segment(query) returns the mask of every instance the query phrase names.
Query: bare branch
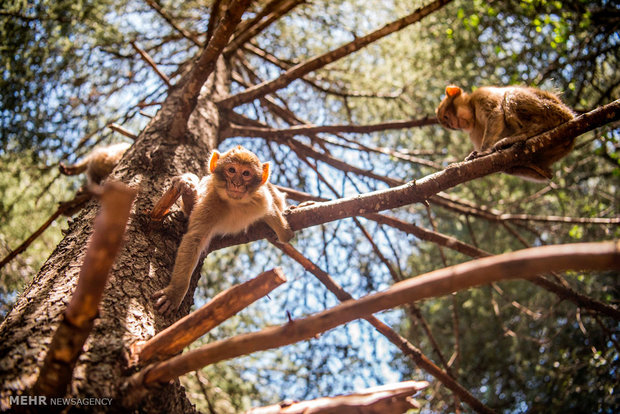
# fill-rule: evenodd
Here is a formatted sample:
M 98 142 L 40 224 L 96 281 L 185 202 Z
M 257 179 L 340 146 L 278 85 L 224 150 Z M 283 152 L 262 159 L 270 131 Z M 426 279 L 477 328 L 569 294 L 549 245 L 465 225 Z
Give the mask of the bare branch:
M 146 3 L 152 8 L 172 27 L 177 31 L 184 37 L 191 41 L 197 46 L 201 47 L 202 45 L 195 35 L 184 29 L 176 24 L 172 18 L 167 14 L 155 0 L 145 0 Z
M 239 23 L 244 12 L 252 1 L 250 0 L 233 0 L 221 19 L 212 37 L 189 73 L 186 78 L 182 79 L 182 89 L 175 97 L 179 105 L 178 114 L 173 117 L 168 133 L 173 140 L 181 140 L 187 129 L 187 125 L 189 118 L 197 103 L 198 96 L 202 87 L 206 80 L 213 71 L 215 67 L 217 58 L 219 57 L 233 32 Z
M 132 347 L 136 362 L 142 365 L 154 359 L 163 360 L 179 352 L 198 338 L 265 295 L 287 281 L 280 268 L 274 268 L 244 283 L 236 285 L 219 293 L 209 302 L 199 309 L 179 320 L 144 343 Z
M 431 125 L 437 124 L 436 117 L 427 117 L 420 119 L 391 121 L 382 123 L 366 125 L 326 125 L 322 126 L 308 125 L 294 125 L 287 129 L 263 128 L 245 126 L 231 125 L 229 130 L 227 130 L 227 136 L 242 136 L 272 138 L 277 137 L 285 137 L 297 135 L 306 135 L 320 133 L 367 133 L 397 129 L 401 129 Z
M 107 125 L 107 127 L 114 131 L 119 133 L 133 140 L 137 139 L 137 135 L 136 135 L 123 127 L 115 123 L 111 123 Z
M 334 50 L 313 58 L 294 66 L 275 80 L 264 82 L 260 84 L 249 88 L 238 94 L 219 101 L 218 105 L 223 108 L 231 108 L 251 101 L 259 97 L 275 91 L 286 86 L 295 80 L 311 72 L 323 67 L 352 53 L 357 51 L 381 38 L 400 30 L 418 21 L 452 1 L 450 0 L 436 0 L 428 5 L 420 8 L 411 14 L 395 21 L 365 36 L 356 39 Z
M 564 271 L 572 269 L 593 270 L 620 269 L 620 242 L 601 242 L 537 247 L 476 260 L 442 269 L 400 282 L 385 291 L 369 295 L 358 300 L 351 300 L 320 313 L 279 326 L 218 341 L 149 367 L 131 378 L 131 385 L 137 386 L 167 382 L 194 369 L 221 361 L 263 350 L 272 349 L 315 337 L 321 333 L 353 320 L 365 317 L 377 312 L 431 297 L 435 297 L 497 281 L 531 277 L 538 274 L 551 271 Z
M 421 408 L 410 396 L 428 386 L 428 382 L 407 381 L 400 383 L 371 388 L 353 394 L 331 397 L 325 397 L 307 401 L 288 403 L 283 403 L 249 410 L 245 414 L 327 414 L 332 413 L 349 414 L 404 413 L 413 408 Z
M 421 368 L 433 376 L 467 403 L 478 412 L 488 412 L 491 410 L 477 399 L 451 376 L 436 365 L 417 348 L 394 330 L 374 316 L 371 315 L 364 318 L 379 332 L 400 349 L 404 354 L 408 356 Z M 304 256 L 290 244 L 285 244 L 277 242 L 272 243 L 290 257 L 299 263 L 307 271 L 311 273 L 331 292 L 342 302 L 355 299 L 340 286 L 330 275 Z
M 77 210 L 81 208 L 92 196 L 90 193 L 82 193 L 77 195 L 70 201 L 59 203 L 59 206 L 55 212 L 49 217 L 47 221 L 43 224 L 30 236 L 14 250 L 9 252 L 9 254 L 0 261 L 0 269 L 29 247 L 31 243 L 35 240 L 61 215 L 72 215 Z
M 207 44 L 210 40 L 217 24 L 220 13 L 221 0 L 214 0 L 214 1 L 211 7 L 211 12 L 209 18 L 207 29 L 206 38 Z
M 241 24 L 239 29 L 223 53 L 230 55 L 242 45 L 257 35 L 277 20 L 299 5 L 304 3 L 308 0 L 273 0 L 266 4 L 262 11 L 258 13 L 255 17 L 247 22 L 247 24 Z
M 160 70 L 158 66 L 148 54 L 148 53 L 141 49 L 134 41 L 130 42 L 132 47 L 136 50 L 147 64 L 152 67 L 156 74 L 163 80 L 165 84 L 169 87 L 171 86 L 170 80 L 168 76 Z M 151 0 L 145 0 L 148 1 L 153 1 Z
M 301 79 L 311 86 L 322 92 L 344 98 L 368 98 L 391 99 L 396 99 L 402 95 L 402 88 L 399 92 L 390 94 L 384 93 L 375 93 L 351 91 L 346 92 L 325 87 L 317 84 L 315 80 L 308 78 L 308 76 L 303 76 Z M 271 54 L 251 43 L 246 43 L 243 47 L 243 49 L 285 70 L 291 69 L 290 68 L 295 65 L 284 62 Z

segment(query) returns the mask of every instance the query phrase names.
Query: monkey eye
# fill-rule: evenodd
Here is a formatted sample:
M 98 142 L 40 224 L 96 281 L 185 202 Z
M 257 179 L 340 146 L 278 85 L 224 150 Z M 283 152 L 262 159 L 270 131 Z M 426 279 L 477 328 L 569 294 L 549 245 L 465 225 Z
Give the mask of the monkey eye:
M 228 172 L 234 174 L 235 172 L 235 168 L 233 167 L 229 167 L 228 170 Z
M 246 170 L 242 172 L 242 175 L 246 177 L 250 176 L 250 171 L 248 170 Z

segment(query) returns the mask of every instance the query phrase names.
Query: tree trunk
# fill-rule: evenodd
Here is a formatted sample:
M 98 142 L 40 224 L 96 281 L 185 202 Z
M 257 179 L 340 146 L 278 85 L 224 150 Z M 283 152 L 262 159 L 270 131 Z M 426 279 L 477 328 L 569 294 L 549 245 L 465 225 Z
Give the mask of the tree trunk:
M 148 339 L 179 317 L 188 313 L 200 272 L 201 262 L 194 273 L 189 291 L 177 315 L 169 320 L 154 312 L 151 294 L 167 285 L 174 262 L 177 248 L 187 223 L 181 214 L 174 214 L 159 227 L 150 225 L 147 214 L 174 176 L 188 171 L 203 175 L 209 152 L 217 146 L 220 116 L 213 102 L 227 95 L 231 77 L 229 67 L 220 59 L 215 70 L 203 87 L 196 108 L 189 119 L 189 129 L 181 142 L 169 140 L 168 129 L 177 113 L 177 108 L 182 99 L 180 87 L 174 87 L 160 110 L 126 154 L 109 179 L 119 180 L 139 190 L 126 231 L 125 242 L 112 269 L 100 308 L 100 315 L 78 361 L 68 396 L 79 398 L 113 398 L 112 403 L 119 411 L 129 411 L 122 404 L 120 387 L 128 369 L 127 351 L 132 343 Z M 97 201 L 90 201 L 72 223 L 68 232 L 19 299 L 0 327 L 0 374 L 2 378 L 1 401 L 4 410 L 12 397 L 26 393 L 34 383 L 50 342 L 75 286 L 98 207 Z M 143 400 L 140 410 L 147 412 L 186 413 L 194 410 L 178 380 L 150 394 Z M 110 407 L 87 407 L 109 412 Z

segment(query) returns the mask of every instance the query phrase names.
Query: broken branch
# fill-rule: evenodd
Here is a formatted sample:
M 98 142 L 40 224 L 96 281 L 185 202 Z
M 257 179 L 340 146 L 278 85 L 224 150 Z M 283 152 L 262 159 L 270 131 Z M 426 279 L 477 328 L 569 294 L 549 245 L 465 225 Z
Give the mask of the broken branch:
M 64 396 L 71 381 L 74 367 L 93 326 L 99 310 L 99 305 L 110 270 L 120 249 L 131 207 L 136 191 L 119 182 L 108 182 L 105 186 L 101 195 L 101 211 L 95 221 L 93 234 L 80 271 L 77 285 L 59 326 L 53 338 L 36 383 L 33 389 L 33 394 L 53 397 Z

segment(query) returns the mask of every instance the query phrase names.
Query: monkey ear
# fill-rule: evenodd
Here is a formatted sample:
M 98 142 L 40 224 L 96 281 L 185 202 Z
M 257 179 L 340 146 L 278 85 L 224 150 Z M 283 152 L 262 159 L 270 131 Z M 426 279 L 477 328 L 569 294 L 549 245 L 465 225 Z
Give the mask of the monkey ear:
M 450 85 L 446 87 L 446 95 L 449 97 L 454 97 L 460 94 L 461 94 L 462 91 L 460 87 L 454 85 Z
M 260 185 L 261 185 L 265 184 L 268 180 L 270 176 L 270 164 L 269 162 L 265 162 L 262 167 L 263 169 L 262 173 L 262 177 Z
M 209 163 L 209 170 L 212 174 L 215 169 L 218 161 L 220 157 L 220 153 L 216 150 L 214 150 L 210 158 Z

